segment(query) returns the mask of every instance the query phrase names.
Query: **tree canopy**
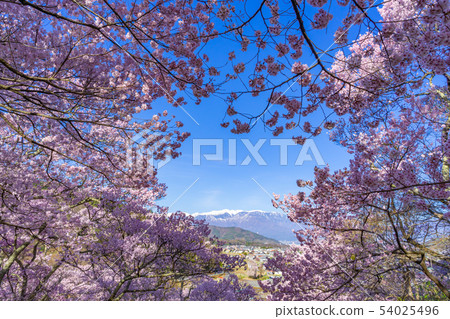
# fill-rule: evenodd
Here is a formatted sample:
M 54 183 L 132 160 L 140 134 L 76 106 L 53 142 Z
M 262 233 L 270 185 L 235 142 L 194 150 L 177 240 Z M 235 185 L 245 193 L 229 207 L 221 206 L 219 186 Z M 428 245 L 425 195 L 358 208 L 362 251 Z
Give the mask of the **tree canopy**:
M 282 272 L 282 277 L 259 283 L 271 300 L 393 300 L 450 299 L 450 185 L 450 127 L 449 74 L 450 5 L 448 0 L 394 0 L 382 2 L 371 0 L 150 1 L 144 0 L 0 0 L 0 299 L 5 300 L 227 300 L 255 299 L 255 292 L 232 276 L 217 283 L 208 276 L 219 270 L 231 270 L 244 264 L 241 258 L 227 255 L 209 237 L 208 225 L 180 212 L 170 214 L 155 202 L 165 195 L 166 186 L 158 180 L 157 171 L 127 166 L 130 139 L 137 134 L 144 134 L 156 160 L 179 157 L 179 147 L 189 136 L 171 109 L 160 111 L 154 106 L 160 98 L 181 109 L 191 101 L 198 104 L 214 95 L 224 100 L 224 122 L 216 124 L 241 135 L 263 126 L 275 136 L 288 132 L 300 146 L 309 138 L 328 132 L 331 139 L 353 154 L 348 167 L 334 172 L 328 167 L 315 169 L 314 181 L 298 180 L 299 193 L 275 197 L 274 206 L 283 209 L 292 221 L 304 227 L 296 233 L 299 243 L 267 262 L 266 268 Z M 261 111 L 247 106 L 247 96 L 266 102 Z M 153 113 L 147 121 L 137 120 L 136 115 L 146 110 Z M 228 50 L 203 52 L 225 42 Z

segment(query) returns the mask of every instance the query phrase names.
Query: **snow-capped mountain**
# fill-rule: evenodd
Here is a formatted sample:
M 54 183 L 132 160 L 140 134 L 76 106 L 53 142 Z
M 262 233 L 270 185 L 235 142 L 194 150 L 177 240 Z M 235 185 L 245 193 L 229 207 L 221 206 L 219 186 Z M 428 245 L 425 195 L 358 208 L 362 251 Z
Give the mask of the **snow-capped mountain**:
M 195 218 L 206 220 L 210 225 L 224 227 L 237 227 L 254 232 L 263 236 L 277 240 L 281 242 L 295 242 L 297 241 L 293 231 L 299 229 L 300 226 L 290 221 L 285 213 L 279 212 L 268 212 L 256 210 L 248 211 L 223 209 L 221 210 L 192 214 Z

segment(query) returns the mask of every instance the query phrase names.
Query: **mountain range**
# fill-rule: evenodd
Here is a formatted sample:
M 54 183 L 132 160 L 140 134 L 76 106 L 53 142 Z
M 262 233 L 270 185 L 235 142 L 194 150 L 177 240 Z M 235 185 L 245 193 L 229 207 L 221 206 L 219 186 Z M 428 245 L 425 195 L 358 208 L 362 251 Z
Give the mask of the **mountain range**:
M 297 241 L 293 231 L 301 227 L 290 221 L 285 213 L 277 212 L 268 212 L 257 210 L 248 211 L 223 209 L 221 210 L 191 214 L 197 219 L 201 219 L 206 220 L 211 226 L 230 227 L 238 227 L 275 240 L 284 243 L 289 243 Z

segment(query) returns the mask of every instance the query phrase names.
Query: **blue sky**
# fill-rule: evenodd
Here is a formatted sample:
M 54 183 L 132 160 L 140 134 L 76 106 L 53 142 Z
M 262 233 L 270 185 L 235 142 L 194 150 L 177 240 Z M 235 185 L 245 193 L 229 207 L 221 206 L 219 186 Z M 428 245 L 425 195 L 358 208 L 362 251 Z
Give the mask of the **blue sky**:
M 151 117 L 152 113 L 161 112 L 166 109 L 184 123 L 183 129 L 190 132 L 191 136 L 181 147 L 182 156 L 169 162 L 159 170 L 159 179 L 168 186 L 167 196 L 159 203 L 170 207 L 171 212 L 179 210 L 189 213 L 226 209 L 261 210 L 274 210 L 269 194 L 281 194 L 296 193 L 300 190 L 296 185 L 296 179 L 313 179 L 315 161 L 307 161 L 301 166 L 294 164 L 302 146 L 289 146 L 288 151 L 288 165 L 280 165 L 280 147 L 270 145 L 272 134 L 259 123 L 250 133 L 237 135 L 230 133 L 230 128 L 224 129 L 219 125 L 223 120 L 227 105 L 222 99 L 212 97 L 197 105 L 188 100 L 188 104 L 183 107 L 189 115 L 180 108 L 176 108 L 158 100 L 153 110 L 139 114 L 139 118 Z M 325 162 L 334 170 L 345 167 L 348 163 L 350 156 L 345 149 L 329 141 L 327 134 L 323 133 L 313 140 Z M 254 52 L 243 53 L 236 43 L 220 40 L 206 46 L 202 53 L 208 53 L 211 65 L 227 65 L 228 52 L 232 51 L 234 46 L 238 62 L 246 62 L 254 56 Z M 224 151 L 223 160 L 209 161 L 202 157 L 201 165 L 193 165 L 193 144 L 195 139 L 223 139 Z M 335 17 L 327 30 L 321 30 L 310 33 L 312 40 L 320 44 L 322 49 L 327 49 L 333 42 L 333 34 L 345 12 L 335 11 L 341 7 L 334 6 L 331 11 Z M 240 139 L 248 139 L 253 146 L 261 139 L 267 139 L 258 152 L 268 165 L 258 165 L 253 157 L 248 165 L 241 165 L 242 161 L 250 154 Z M 265 106 L 265 98 L 246 97 L 240 101 L 238 110 L 257 115 Z M 230 139 L 236 139 L 237 165 L 228 165 L 228 148 Z M 314 59 L 305 47 L 304 54 L 300 61 L 307 64 L 313 63 Z M 287 131 L 276 138 L 290 139 L 293 135 L 301 135 L 301 132 Z M 210 146 L 201 148 L 203 154 L 214 153 L 214 147 Z M 227 90 L 238 90 L 239 82 L 235 82 Z M 287 93 L 292 93 L 300 88 L 295 83 Z M 351 29 L 351 33 L 358 31 L 358 27 Z M 327 32 L 327 37 L 323 37 L 323 32 Z M 279 107 L 274 105 L 272 111 Z
M 274 211 L 269 195 L 265 192 L 281 194 L 296 193 L 300 190 L 296 185 L 297 179 L 312 179 L 314 168 L 317 164 L 312 150 L 307 151 L 313 161 L 306 160 L 302 165 L 294 165 L 302 147 L 298 145 L 287 147 L 288 160 L 286 165 L 282 165 L 280 158 L 280 146 L 270 145 L 270 139 L 274 138 L 271 133 L 265 130 L 261 123 L 254 128 L 250 133 L 237 135 L 231 133 L 219 125 L 227 105 L 219 99 L 212 98 L 204 101 L 201 105 L 188 105 L 184 108 L 197 121 L 199 126 L 186 114 L 180 109 L 167 106 L 168 110 L 175 114 L 177 118 L 186 124 L 183 129 L 192 133 L 181 147 L 182 155 L 178 158 L 170 161 L 158 170 L 159 179 L 168 186 L 167 196 L 159 202 L 163 205 L 170 206 L 171 212 L 179 210 L 190 213 L 224 209 L 262 210 Z M 313 140 L 323 159 L 333 170 L 345 167 L 350 157 L 345 149 L 329 141 L 327 134 L 322 134 Z M 217 152 L 215 146 L 201 146 L 201 165 L 193 165 L 193 147 L 195 139 L 223 139 L 223 160 L 206 160 L 203 155 Z M 258 152 L 268 165 L 259 165 L 244 144 L 241 139 L 248 139 L 253 146 L 261 139 L 266 139 Z M 229 150 L 230 138 L 236 141 L 236 165 L 229 165 Z M 292 135 L 291 131 L 276 138 L 290 139 Z M 241 165 L 248 155 L 252 159 L 248 165 Z

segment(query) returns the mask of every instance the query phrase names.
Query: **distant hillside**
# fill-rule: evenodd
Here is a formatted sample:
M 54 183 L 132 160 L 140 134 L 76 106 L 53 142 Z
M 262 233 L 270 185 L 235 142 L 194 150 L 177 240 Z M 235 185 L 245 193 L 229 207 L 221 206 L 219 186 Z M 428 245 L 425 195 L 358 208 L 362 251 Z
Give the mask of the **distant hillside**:
M 277 241 L 238 227 L 224 227 L 214 226 L 210 225 L 211 232 L 210 237 L 216 237 L 227 244 L 244 245 L 258 246 L 271 247 L 278 247 L 283 245 Z
M 224 227 L 238 227 L 278 241 L 284 243 L 288 243 L 297 242 L 296 236 L 294 235 L 293 230 L 297 230 L 301 228 L 301 226 L 292 222 L 288 219 L 287 214 L 283 212 L 268 212 L 256 210 L 248 211 L 223 209 L 219 211 L 214 211 L 191 214 L 197 219 L 203 219 L 207 221 L 209 225 Z

